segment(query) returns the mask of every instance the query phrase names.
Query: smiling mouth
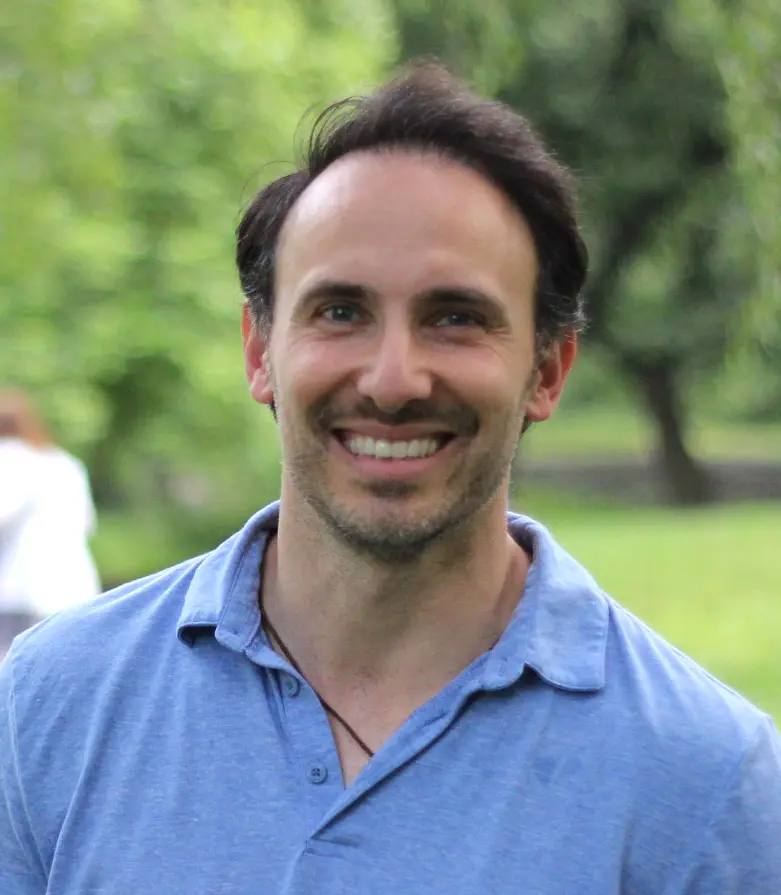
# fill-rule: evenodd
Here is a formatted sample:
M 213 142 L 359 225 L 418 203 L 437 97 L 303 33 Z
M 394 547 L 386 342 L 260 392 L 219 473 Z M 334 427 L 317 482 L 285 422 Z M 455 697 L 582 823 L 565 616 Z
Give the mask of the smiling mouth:
M 334 433 L 347 451 L 355 456 L 386 460 L 396 460 L 419 459 L 433 456 L 456 436 L 447 433 L 421 438 L 406 440 L 395 440 L 379 439 L 348 432 L 338 431 Z

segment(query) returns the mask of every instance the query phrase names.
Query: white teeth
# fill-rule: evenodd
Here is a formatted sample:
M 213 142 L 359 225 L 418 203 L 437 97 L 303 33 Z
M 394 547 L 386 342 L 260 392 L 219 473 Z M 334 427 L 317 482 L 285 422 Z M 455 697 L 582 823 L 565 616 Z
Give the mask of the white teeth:
M 363 436 L 354 436 L 347 439 L 345 443 L 348 450 L 355 455 L 362 456 L 370 456 L 385 459 L 400 459 L 425 457 L 435 453 L 440 447 L 440 440 L 436 438 L 415 439 L 408 441 L 391 441 Z
M 375 442 L 374 451 L 375 456 L 382 458 L 388 458 L 393 456 L 394 446 L 389 441 L 383 440 L 379 440 Z

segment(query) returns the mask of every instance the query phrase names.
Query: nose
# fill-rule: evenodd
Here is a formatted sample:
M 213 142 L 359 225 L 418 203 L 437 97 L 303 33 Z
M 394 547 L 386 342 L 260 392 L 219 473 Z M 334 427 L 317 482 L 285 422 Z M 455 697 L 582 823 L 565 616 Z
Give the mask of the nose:
M 432 377 L 419 346 L 415 345 L 413 334 L 406 329 L 400 328 L 383 332 L 378 343 L 373 346 L 373 353 L 358 379 L 357 388 L 361 396 L 370 398 L 379 409 L 388 412 L 395 412 L 412 400 L 424 400 L 430 397 L 432 392 Z

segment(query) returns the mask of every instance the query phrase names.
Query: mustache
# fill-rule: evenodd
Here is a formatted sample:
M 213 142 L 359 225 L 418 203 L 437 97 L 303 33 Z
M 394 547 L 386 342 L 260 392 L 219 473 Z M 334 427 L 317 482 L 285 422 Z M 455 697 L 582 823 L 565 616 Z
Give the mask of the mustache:
M 461 436 L 471 436 L 476 433 L 479 425 L 479 419 L 474 410 L 466 405 L 457 405 L 450 407 L 441 407 L 430 401 L 412 400 L 393 412 L 384 411 L 368 398 L 349 408 L 336 406 L 328 402 L 323 403 L 312 410 L 315 424 L 324 430 L 330 430 L 336 427 L 340 420 L 363 420 L 376 422 L 388 426 L 398 426 L 416 423 L 422 423 L 433 428 L 440 428 Z

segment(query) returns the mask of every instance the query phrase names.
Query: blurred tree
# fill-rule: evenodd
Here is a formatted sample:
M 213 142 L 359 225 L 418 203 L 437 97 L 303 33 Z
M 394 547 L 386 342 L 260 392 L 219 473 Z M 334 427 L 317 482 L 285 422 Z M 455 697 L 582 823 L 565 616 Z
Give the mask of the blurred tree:
M 748 319 L 749 331 L 777 339 L 781 330 L 781 222 L 777 209 L 781 200 L 781 4 L 762 0 L 678 0 L 680 27 L 705 37 L 713 47 L 715 59 L 727 89 L 727 112 L 737 165 L 748 199 L 752 214 L 752 226 L 746 248 L 760 272 L 757 300 L 750 303 Z
M 742 254 L 757 272 L 755 294 L 746 303 L 737 340 L 733 340 L 730 362 L 717 384 L 738 416 L 748 419 L 781 419 L 781 240 L 781 216 L 777 213 L 781 197 L 781 4 L 758 0 L 678 0 L 680 26 L 708 42 L 714 48 L 714 56 L 727 90 L 727 114 L 735 164 L 751 214 L 749 224 L 739 235 Z
M 240 296 L 232 264 L 232 237 L 241 207 L 263 180 L 286 171 L 292 164 L 292 135 L 304 110 L 375 82 L 389 55 L 388 31 L 380 4 L 332 0 L 326 14 L 306 0 L 217 0 L 142 2 L 138 0 L 31 0 L 6 5 L 0 26 L 0 175 L 8 188 L 2 207 L 0 258 L 0 381 L 14 381 L 40 395 L 61 439 L 87 457 L 101 504 L 142 499 L 188 500 L 181 483 L 195 470 L 210 475 L 212 501 L 221 501 L 230 476 L 242 501 L 252 500 L 251 489 L 240 489 L 234 469 L 275 491 L 279 471 L 271 419 L 260 422 L 245 393 L 238 331 Z
M 257 413 L 245 395 L 237 337 L 239 297 L 232 268 L 232 231 L 241 206 L 262 181 L 290 167 L 290 137 L 303 110 L 373 84 L 395 55 L 440 54 L 485 91 L 498 94 L 527 113 L 583 179 L 588 234 L 594 258 L 591 342 L 631 378 L 656 420 L 668 480 L 679 500 L 696 501 L 709 495 L 709 483 L 685 448 L 686 383 L 720 361 L 739 306 L 753 288 L 744 263 L 756 246 L 728 163 L 737 157 L 763 244 L 777 246 L 779 223 L 767 178 L 779 176 L 777 63 L 778 5 L 746 0 L 734 15 L 718 0 L 529 0 L 524 5 L 502 0 L 363 0 L 270 0 L 258 5 L 245 0 L 160 0 L 30 0 L 6 5 L 0 24 L 0 175 L 7 187 L 0 212 L 0 381 L 14 381 L 45 395 L 46 409 L 64 441 L 89 459 L 102 502 L 151 499 L 225 501 L 237 468 L 276 489 L 277 455 L 271 419 Z M 777 280 L 777 266 L 764 266 L 764 296 Z M 207 473 L 208 487 L 193 481 L 195 472 Z
M 584 220 L 594 262 L 588 292 L 591 323 L 586 338 L 629 380 L 656 423 L 658 454 L 671 499 L 679 503 L 699 503 L 715 497 L 712 481 L 690 452 L 686 441 L 687 399 L 691 378 L 721 363 L 739 310 L 752 284 L 734 237 L 747 227 L 738 184 L 732 173 L 724 84 L 712 59 L 712 46 L 701 34 L 685 29 L 673 0 L 591 0 L 577 4 L 560 0 L 535 0 L 522 5 L 496 0 L 476 6 L 406 0 L 394 0 L 403 58 L 436 53 L 469 77 L 473 64 L 496 95 L 526 113 L 559 154 L 579 174 L 584 202 Z M 496 47 L 484 38 L 499 27 L 504 36 Z

